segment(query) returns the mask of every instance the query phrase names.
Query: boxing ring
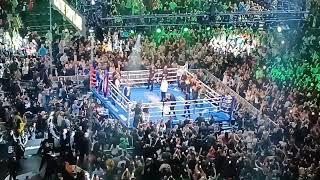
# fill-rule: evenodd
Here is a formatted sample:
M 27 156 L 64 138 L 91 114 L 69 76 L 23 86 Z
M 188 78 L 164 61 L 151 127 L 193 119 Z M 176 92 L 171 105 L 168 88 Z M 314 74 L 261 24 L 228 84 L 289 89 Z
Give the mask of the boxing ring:
M 147 89 L 149 70 L 129 71 L 121 71 L 121 77 L 120 88 L 115 85 L 112 81 L 111 72 L 109 78 L 108 93 L 107 95 L 97 88 L 92 88 L 93 95 L 100 101 L 103 106 L 109 110 L 109 114 L 120 120 L 124 124 L 129 127 L 132 127 L 135 115 L 134 109 L 138 103 L 143 111 L 141 115 L 143 122 L 151 121 L 155 123 L 162 119 L 165 121 L 171 120 L 173 124 L 177 124 L 182 121 L 189 118 L 194 120 L 201 115 L 207 120 L 212 119 L 217 122 L 230 122 L 233 118 L 233 113 L 235 105 L 235 98 L 231 96 L 226 96 L 219 94 L 198 79 L 197 81 L 201 86 L 202 89 L 197 99 L 186 100 L 184 94 L 178 86 L 177 75 L 177 68 L 169 68 L 168 73 L 167 80 L 169 84 L 167 93 L 173 94 L 176 100 L 177 101 L 171 101 L 161 102 L 160 87 L 161 76 L 164 70 L 160 69 L 157 69 L 155 75 L 155 81 L 153 91 Z M 130 86 L 131 94 L 129 99 L 124 94 L 124 88 Z M 183 71 L 189 76 L 195 77 L 196 76 L 187 70 Z M 170 106 L 174 106 L 174 110 L 170 110 Z M 190 104 L 189 108 L 186 104 Z

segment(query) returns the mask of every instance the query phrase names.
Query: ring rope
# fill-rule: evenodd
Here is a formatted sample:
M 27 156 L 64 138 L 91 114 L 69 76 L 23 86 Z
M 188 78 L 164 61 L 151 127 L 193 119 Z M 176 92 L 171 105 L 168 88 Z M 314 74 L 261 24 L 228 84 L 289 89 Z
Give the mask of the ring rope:
M 219 111 L 230 113 L 232 103 L 232 99 L 227 96 L 223 96 L 219 94 L 215 91 L 210 88 L 205 84 L 203 82 L 199 81 L 204 88 L 203 92 L 199 94 L 199 97 L 203 96 L 205 98 L 194 99 L 190 100 L 174 101 L 158 102 L 154 102 L 142 103 L 142 108 L 152 109 L 152 111 L 142 115 L 147 115 L 149 120 L 151 117 L 169 117 L 174 115 L 179 116 L 189 115 L 193 114 L 192 112 L 208 110 L 202 113 L 211 113 Z M 131 109 L 137 103 L 128 99 L 121 91 L 122 88 L 129 83 L 134 86 L 135 85 L 144 84 L 148 83 L 149 77 L 149 70 L 144 70 L 142 71 L 129 71 L 121 72 L 121 76 L 120 89 L 116 88 L 116 86 L 109 80 L 110 87 L 111 97 L 116 103 L 128 113 L 128 119 L 130 122 L 133 118 L 134 114 Z M 176 74 L 166 78 L 168 82 L 177 82 L 177 72 L 170 72 L 169 70 L 168 74 Z M 187 71 L 187 74 L 195 78 L 195 75 Z M 174 111 L 169 110 L 164 111 L 165 108 L 169 109 L 174 106 Z M 186 103 L 190 103 L 188 108 L 186 108 Z M 182 110 L 175 107 L 179 107 L 183 106 Z M 156 73 L 161 75 L 161 70 Z M 210 107 L 206 106 L 208 104 L 212 105 Z M 155 110 L 155 108 L 159 108 L 159 110 Z M 185 114 L 185 112 L 190 112 L 189 113 Z M 177 70 L 176 68 L 171 70 Z M 157 77 L 154 78 L 157 79 Z

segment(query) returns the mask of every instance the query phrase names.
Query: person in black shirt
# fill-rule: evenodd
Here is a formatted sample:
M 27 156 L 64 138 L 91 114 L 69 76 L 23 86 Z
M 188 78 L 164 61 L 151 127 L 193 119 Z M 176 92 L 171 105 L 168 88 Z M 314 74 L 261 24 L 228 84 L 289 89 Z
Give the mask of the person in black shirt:
M 82 147 L 80 146 L 82 145 L 81 142 L 82 138 L 84 135 L 83 131 L 79 130 L 81 129 L 76 129 L 74 136 L 74 140 L 73 147 L 75 149 L 76 153 L 78 153 Z
M 6 111 L 4 107 L 3 106 L 3 102 L 0 102 L 0 122 L 6 122 Z
M 106 132 L 103 130 L 99 131 L 98 130 L 97 136 L 100 147 L 99 150 L 100 148 L 103 152 L 104 150 L 104 148 L 107 140 L 106 137 Z
M 191 102 L 187 101 L 186 100 L 184 108 L 184 113 L 185 115 L 183 116 L 188 117 L 190 118 L 190 113 L 191 115 L 190 108 L 190 103 Z
M 133 127 L 136 128 L 138 127 L 139 123 L 141 123 L 142 119 L 142 112 L 141 103 L 137 103 L 139 104 L 136 104 L 136 106 L 133 110 L 134 112 L 134 116 Z
M 53 150 L 53 143 L 48 139 L 44 139 L 46 140 L 42 141 L 40 147 L 38 151 L 38 154 L 41 154 L 42 157 L 39 169 L 40 172 L 42 168 L 45 163 L 48 162 L 48 161 L 51 157 L 50 153 L 51 154 Z
M 180 87 L 183 92 L 184 92 L 186 88 L 186 84 L 187 76 L 184 72 L 184 74 L 182 74 L 180 79 L 181 83 L 180 81 Z
M 163 68 L 163 70 L 162 77 L 166 77 L 167 79 L 169 72 L 168 71 L 168 67 L 166 64 Z
M 25 112 L 25 105 L 23 101 L 19 98 L 18 97 L 16 98 L 15 107 L 18 113 L 19 112 L 20 114 L 24 114 Z
M 205 122 L 205 119 L 202 115 L 202 113 L 199 113 L 199 116 L 194 120 L 196 121 L 198 126 L 200 126 L 202 122 Z
M 75 94 L 73 90 L 74 89 L 70 89 L 69 93 L 68 94 L 69 103 L 70 105 L 73 104 L 76 99 L 77 99 Z
M 150 87 L 150 91 L 153 91 L 154 82 L 155 74 L 155 69 L 154 65 L 151 65 L 149 69 L 148 85 L 147 88 L 148 90 Z
M 47 126 L 46 121 L 40 113 L 39 112 L 37 116 L 36 127 L 36 136 L 40 138 L 43 138 L 45 130 L 46 130 Z
M 183 115 L 190 118 L 191 111 L 190 110 L 190 106 L 191 104 L 189 100 L 189 94 L 185 94 L 186 97 L 185 98 L 186 101 L 184 105 L 184 114 L 186 115 Z
M 84 158 L 88 156 L 89 154 L 90 149 L 89 148 L 90 142 L 88 138 L 87 136 L 86 138 L 86 135 L 82 137 L 81 144 L 80 152 L 79 157 L 80 161 L 83 162 Z
M 89 122 L 87 118 L 83 118 L 82 120 L 81 118 L 80 126 L 82 127 L 82 131 L 84 132 L 88 132 L 87 131 L 89 128 Z
M 18 163 L 15 156 L 14 156 L 10 158 L 8 162 L 9 176 L 9 180 L 14 179 L 12 180 L 16 180 L 17 172 Z
M 60 152 L 62 156 L 63 156 L 65 152 L 71 149 L 70 144 L 71 132 L 68 130 L 67 129 L 63 129 L 63 131 L 60 136 Z
M 124 88 L 123 93 L 124 94 L 126 98 L 130 100 L 131 92 L 130 84 L 127 83 Z
M 50 156 L 48 156 L 47 163 L 46 171 L 45 172 L 44 179 L 45 179 L 49 180 L 54 179 L 53 176 L 54 175 L 56 174 L 57 165 L 56 162 L 56 157 Z
M 174 114 L 175 118 L 176 117 L 175 108 L 176 104 L 176 100 L 175 96 L 171 93 L 170 92 L 167 96 L 166 102 L 167 101 L 171 102 L 170 103 L 170 110 L 169 114 L 172 114 L 170 113 Z

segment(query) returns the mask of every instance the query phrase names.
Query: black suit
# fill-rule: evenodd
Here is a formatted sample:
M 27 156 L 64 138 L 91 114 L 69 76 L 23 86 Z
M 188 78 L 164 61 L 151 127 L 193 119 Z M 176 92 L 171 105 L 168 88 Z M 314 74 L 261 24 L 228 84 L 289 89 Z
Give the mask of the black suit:
M 170 106 L 170 115 L 171 113 L 172 111 L 175 116 L 176 112 L 175 114 L 176 99 L 175 96 L 172 94 L 170 94 L 169 99 L 170 103 L 171 101 Z
M 130 88 L 127 86 L 125 86 L 124 89 L 124 93 L 125 97 L 127 97 L 130 101 L 131 92 L 131 88 Z
M 0 106 L 0 121 L 2 122 L 6 122 L 6 111 L 4 107 L 2 106 Z
M 186 100 L 184 108 L 184 112 L 185 116 L 190 118 L 190 113 L 191 115 L 190 108 L 190 103 L 191 102 L 187 101 Z
M 135 127 L 135 129 L 142 120 L 142 111 L 141 107 L 136 106 L 133 110 L 134 112 L 134 118 L 133 127 Z
M 153 91 L 154 82 L 155 70 L 151 68 L 149 70 L 148 84 L 147 89 L 151 88 L 150 91 Z
M 14 180 L 16 179 L 18 164 L 17 160 L 12 158 L 11 157 L 8 163 L 9 175 L 9 180 L 13 179 Z

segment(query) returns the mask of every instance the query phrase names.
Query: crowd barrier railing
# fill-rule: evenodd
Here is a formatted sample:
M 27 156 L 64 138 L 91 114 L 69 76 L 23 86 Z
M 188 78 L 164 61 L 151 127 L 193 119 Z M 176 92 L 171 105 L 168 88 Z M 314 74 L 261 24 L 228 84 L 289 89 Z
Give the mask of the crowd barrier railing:
M 87 79 L 88 79 L 89 75 L 75 75 L 71 76 L 53 76 L 51 77 L 51 81 L 56 82 L 60 81 L 61 80 L 65 81 L 70 80 L 74 82 L 81 82 Z
M 121 82 L 122 84 L 126 84 L 128 80 L 132 82 L 133 83 L 147 83 L 149 78 L 149 70 L 138 70 L 136 71 L 121 71 L 121 77 L 122 81 Z M 73 75 L 71 76 L 52 76 L 51 79 L 54 82 L 56 82 L 60 80 L 64 80 L 65 81 L 70 80 L 74 82 L 81 82 L 89 77 L 89 75 Z M 167 79 L 169 82 L 176 81 L 176 76 L 177 68 L 168 68 L 168 74 Z M 163 73 L 163 69 L 156 69 L 155 78 L 161 78 Z M 113 72 L 109 72 L 109 77 L 112 77 Z
M 109 91 L 112 99 L 118 102 L 122 107 L 126 109 L 127 108 L 126 106 L 130 103 L 132 102 L 126 97 L 124 95 L 121 91 L 121 90 L 116 87 L 110 80 L 109 82 Z
M 217 85 L 223 88 L 224 91 L 231 95 L 236 97 L 238 103 L 242 105 L 242 109 L 243 108 L 247 110 L 259 118 L 263 118 L 263 119 L 268 121 L 274 124 L 277 124 L 268 117 L 267 116 L 262 114 L 262 112 L 255 107 L 245 99 L 242 97 L 228 86 L 223 83 L 222 81 L 207 70 L 206 69 L 202 69 L 202 71 L 208 78 L 210 82 L 212 79 L 215 83 Z M 197 69 L 193 69 L 188 71 L 192 72 L 196 74 Z
M 109 91 L 110 95 L 109 97 L 122 108 L 127 112 L 127 126 L 129 126 L 130 121 L 131 109 L 133 105 L 131 104 L 133 104 L 122 92 L 122 91 L 115 86 L 112 81 L 109 80 Z

